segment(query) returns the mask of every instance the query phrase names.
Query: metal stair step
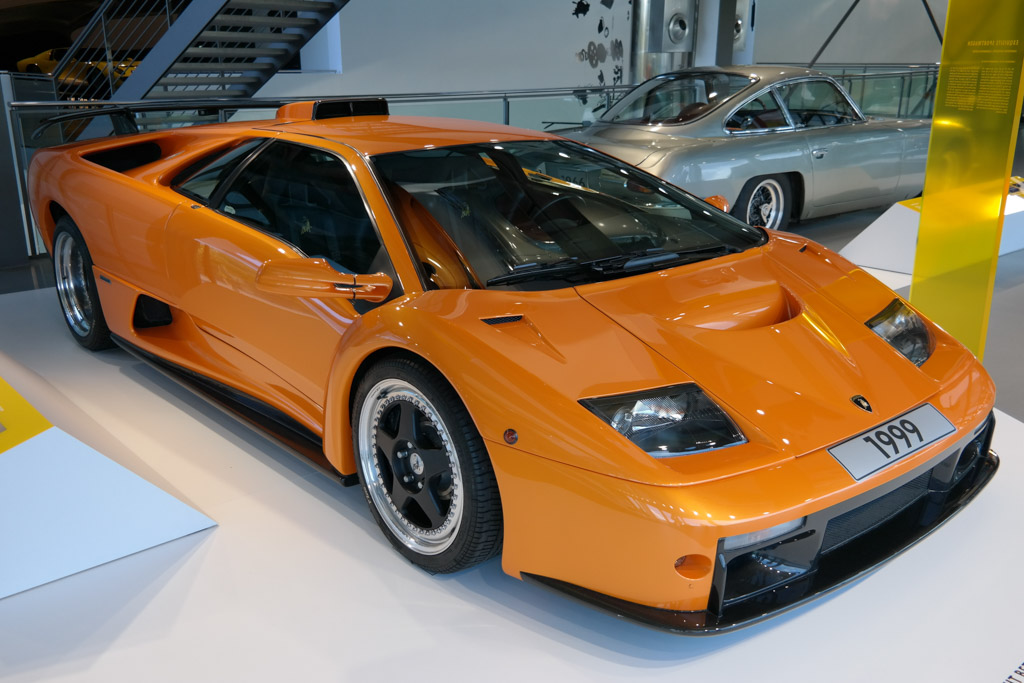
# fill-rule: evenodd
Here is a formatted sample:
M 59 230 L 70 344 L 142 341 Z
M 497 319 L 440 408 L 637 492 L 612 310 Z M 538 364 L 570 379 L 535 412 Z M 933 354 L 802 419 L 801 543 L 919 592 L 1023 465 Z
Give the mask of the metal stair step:
M 202 76 L 181 75 L 177 76 L 166 76 L 158 80 L 156 84 L 158 86 L 224 85 L 239 85 L 258 84 L 262 82 L 263 78 L 252 76 Z
M 301 17 L 278 17 L 243 15 L 218 14 L 210 24 L 212 26 L 263 27 L 298 28 L 312 28 L 317 27 L 321 24 L 317 19 Z
M 289 50 L 281 48 L 226 48 L 204 47 L 190 47 L 182 53 L 182 57 L 189 58 L 209 58 L 232 57 L 250 58 L 265 57 L 285 57 L 291 54 Z
M 151 90 L 147 95 L 146 99 L 201 99 L 220 98 L 224 97 L 231 98 L 243 98 L 249 95 L 248 91 L 237 89 L 221 89 L 209 88 L 207 89 L 183 90 L 171 90 L 167 91 L 155 90 Z
M 183 73 L 199 75 L 203 74 L 224 73 L 267 72 L 273 72 L 279 68 L 278 64 L 266 62 L 236 62 L 232 63 L 216 62 L 177 62 L 168 68 L 167 73 Z
M 303 41 L 307 37 L 300 33 L 268 32 L 236 31 L 206 30 L 199 34 L 197 41 L 243 42 L 260 43 L 291 43 Z
M 226 6 L 230 8 L 240 8 L 285 11 L 300 11 L 319 12 L 334 11 L 337 7 L 334 3 L 322 0 L 230 0 Z

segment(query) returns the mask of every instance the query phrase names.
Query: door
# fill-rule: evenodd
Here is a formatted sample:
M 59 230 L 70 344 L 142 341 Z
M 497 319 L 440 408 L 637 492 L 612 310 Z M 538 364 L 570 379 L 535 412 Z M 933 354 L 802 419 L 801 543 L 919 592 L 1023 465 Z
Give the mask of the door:
M 274 394 L 290 404 L 301 404 L 303 396 L 322 411 L 329 373 L 340 339 L 359 314 L 350 301 L 272 294 L 259 290 L 255 284 L 258 269 L 269 259 L 324 257 L 337 270 L 348 273 L 382 272 L 394 273 L 347 164 L 332 151 L 276 140 L 259 148 L 226 175 L 220 172 L 212 192 L 201 171 L 175 188 L 197 201 L 182 204 L 167 225 L 168 269 L 175 274 L 176 304 L 187 313 L 210 342 L 226 372 L 236 373 L 236 386 L 256 385 L 261 395 Z
M 900 177 L 903 137 L 897 132 L 883 129 L 863 118 L 850 103 L 843 92 L 833 82 L 823 79 L 810 79 L 783 84 L 776 88 L 810 153 L 813 174 L 808 185 L 807 201 L 812 207 L 869 206 L 883 203 L 895 193 Z

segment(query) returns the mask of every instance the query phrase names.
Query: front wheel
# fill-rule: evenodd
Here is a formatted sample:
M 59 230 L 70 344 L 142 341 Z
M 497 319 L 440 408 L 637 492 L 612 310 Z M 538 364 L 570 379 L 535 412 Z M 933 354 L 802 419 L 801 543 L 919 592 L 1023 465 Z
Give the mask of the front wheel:
M 732 211 L 733 215 L 749 224 L 775 230 L 783 230 L 787 227 L 792 209 L 791 199 L 792 195 L 789 179 L 784 175 L 772 175 L 753 178 L 746 183 Z
M 85 348 L 93 351 L 109 348 L 113 345 L 100 303 L 93 273 L 93 262 L 80 232 L 74 222 L 65 215 L 57 221 L 53 243 L 53 262 L 58 299 L 66 323 L 76 341 Z
M 439 373 L 423 363 L 408 359 L 390 359 L 373 366 L 360 383 L 353 406 L 353 439 L 362 487 L 373 516 L 392 545 L 414 563 L 433 573 L 449 573 L 468 568 L 499 553 L 502 539 L 502 516 L 497 484 L 483 441 L 454 390 Z

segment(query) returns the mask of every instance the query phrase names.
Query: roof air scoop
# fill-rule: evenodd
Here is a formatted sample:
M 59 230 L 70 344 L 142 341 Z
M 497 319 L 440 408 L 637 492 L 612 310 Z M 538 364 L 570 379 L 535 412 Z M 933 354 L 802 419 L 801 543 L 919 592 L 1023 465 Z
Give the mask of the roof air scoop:
M 389 114 L 389 108 L 386 98 L 334 98 L 330 99 L 312 100 L 290 103 L 279 108 L 275 117 L 278 122 L 291 122 L 362 116 L 385 116 Z

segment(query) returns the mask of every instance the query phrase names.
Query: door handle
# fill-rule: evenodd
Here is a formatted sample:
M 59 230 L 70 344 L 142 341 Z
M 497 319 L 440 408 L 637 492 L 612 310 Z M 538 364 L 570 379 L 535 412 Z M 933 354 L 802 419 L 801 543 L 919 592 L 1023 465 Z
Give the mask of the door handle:
M 812 150 L 812 156 L 816 159 L 823 159 L 828 152 L 828 148 L 820 148 Z

